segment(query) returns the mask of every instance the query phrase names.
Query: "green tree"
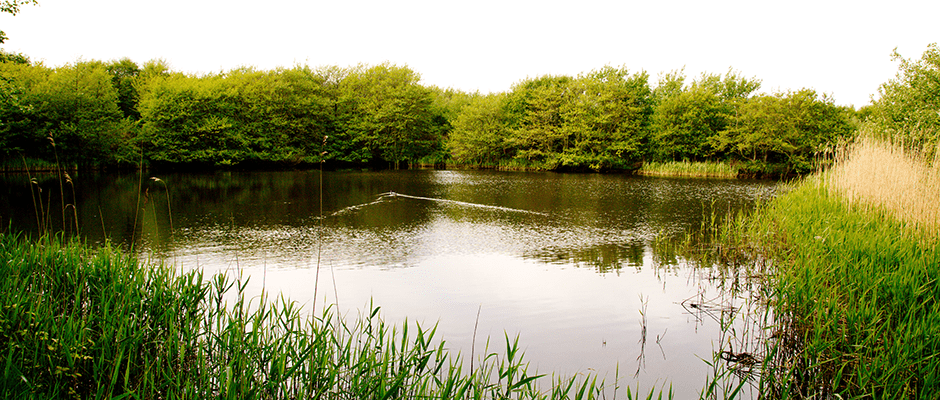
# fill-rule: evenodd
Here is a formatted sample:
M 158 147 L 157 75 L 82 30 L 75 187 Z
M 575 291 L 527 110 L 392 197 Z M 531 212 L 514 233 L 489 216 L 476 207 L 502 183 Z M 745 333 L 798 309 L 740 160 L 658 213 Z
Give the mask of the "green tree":
M 448 148 L 453 159 L 462 164 L 471 164 L 485 166 L 495 166 L 511 157 L 506 141 L 508 135 L 507 120 L 505 113 L 505 104 L 507 95 L 501 93 L 484 95 L 477 94 L 471 97 L 469 104 L 461 108 L 451 121 L 453 129 L 447 142 Z
M 704 86 L 695 85 L 674 96 L 666 98 L 657 105 L 653 118 L 654 124 L 654 133 L 655 153 L 661 160 L 691 160 L 700 161 L 714 154 L 715 150 L 712 146 L 712 140 L 726 125 L 728 117 L 728 109 L 715 92 Z
M 26 127 L 30 118 L 32 108 L 24 98 L 27 94 L 27 73 L 33 73 L 36 69 L 25 64 L 6 61 L 0 63 L 0 163 L 9 163 L 20 156 L 25 149 L 32 147 L 34 141 Z M 39 80 L 45 77 L 38 77 Z
M 322 77 L 306 67 L 297 67 L 290 69 L 281 68 L 263 72 L 248 70 L 233 71 L 226 77 L 236 85 L 238 94 L 246 106 L 237 116 L 249 141 L 250 152 L 248 159 L 254 161 L 293 164 L 319 162 L 323 138 L 332 134 L 332 118 L 333 104 L 327 94 Z
M 662 161 L 678 160 L 701 160 L 721 155 L 717 152 L 721 146 L 716 146 L 718 136 L 741 107 L 760 86 L 760 81 L 754 78 L 746 78 L 730 69 L 724 76 L 706 73 L 687 87 L 681 86 L 684 78 L 679 72 L 668 74 L 661 78 L 656 97 L 658 101 L 653 116 L 654 125 L 653 154 Z
M 434 86 L 428 88 L 431 92 L 432 101 L 430 107 L 432 136 L 439 138 L 437 142 L 433 147 L 429 155 L 424 158 L 424 162 L 439 165 L 447 162 L 451 155 L 447 144 L 454 129 L 454 122 L 463 109 L 471 103 L 472 95 L 452 88 L 444 89 Z
M 755 165 L 759 163 L 765 166 L 772 163 L 780 163 L 787 172 L 803 173 L 813 170 L 816 157 L 824 153 L 830 153 L 836 145 L 850 138 L 853 131 L 846 110 L 834 105 L 832 99 L 827 96 L 819 96 L 811 88 L 797 91 L 758 96 L 744 103 L 737 115 L 716 140 L 718 145 L 750 161 Z
M 18 64 L 31 64 L 30 59 L 26 55 L 19 53 L 11 53 L 0 49 L 0 63 L 6 62 Z
M 183 163 L 220 166 L 237 164 L 247 157 L 249 143 L 239 125 L 238 113 L 244 106 L 235 89 L 225 78 L 223 74 L 193 77 L 178 73 L 149 78 L 140 93 L 139 109 L 142 125 L 141 133 L 148 159 L 158 163 Z
M 137 104 L 139 100 L 136 82 L 140 73 L 140 69 L 138 65 L 128 58 L 123 58 L 119 60 L 113 61 L 106 66 L 107 70 L 112 77 L 111 81 L 118 94 L 118 105 L 124 117 L 134 120 L 139 119 L 140 115 L 137 109 Z
M 118 106 L 118 93 L 111 83 L 111 77 L 103 63 L 91 61 L 77 63 L 57 68 L 48 81 L 37 88 L 36 109 L 40 124 L 38 128 L 57 141 L 57 150 L 64 154 L 64 159 L 80 164 L 105 164 L 115 161 L 126 161 L 125 126 L 121 122 L 123 116 Z
M 103 64 L 99 62 L 79 62 L 54 69 L 38 65 L 0 63 L 3 79 L 15 86 L 19 110 L 8 107 L 4 117 L 3 130 L 9 153 L 15 151 L 29 157 L 55 161 L 50 140 L 55 143 L 56 153 L 64 163 L 81 165 L 106 164 L 126 161 L 130 135 L 126 132 L 131 128 L 123 123 L 117 104 L 117 93 Z
M 344 161 L 359 162 L 385 161 L 397 167 L 403 162 L 414 162 L 432 153 L 440 143 L 440 132 L 433 127 L 432 92 L 419 84 L 420 76 L 408 68 L 386 63 L 370 67 L 361 65 L 346 72 L 336 88 L 336 137 L 343 147 L 334 157 Z
M 225 166 L 250 163 L 285 165 L 309 164 L 321 161 L 322 141 L 333 131 L 333 103 L 327 92 L 323 77 L 306 67 L 284 68 L 266 71 L 243 68 L 216 75 L 192 76 L 176 73 L 167 74 L 159 62 L 145 65 L 141 72 L 140 85 L 141 140 L 145 143 L 149 160 L 159 163 L 184 163 L 208 166 Z
M 716 94 L 725 102 L 732 102 L 738 100 L 746 100 L 755 92 L 760 89 L 761 81 L 756 78 L 746 78 L 736 71 L 729 69 L 727 73 L 723 76 L 709 73 L 705 73 L 692 85 L 706 88 Z
M 545 76 L 524 81 L 514 86 L 507 102 L 506 114 L 510 132 L 506 143 L 516 151 L 515 158 L 526 164 L 534 164 L 550 169 L 556 168 L 551 159 L 552 155 L 559 153 L 568 145 L 567 134 L 563 129 L 562 105 L 566 103 L 571 92 L 568 88 L 573 79 L 567 76 Z
M 657 84 L 652 93 L 654 101 L 658 104 L 666 100 L 677 96 L 682 93 L 685 87 L 686 76 L 685 78 L 684 68 L 679 70 L 674 70 L 666 73 L 660 74 Z
M 646 150 L 653 100 L 647 74 L 643 72 L 632 74 L 626 69 L 608 66 L 573 78 L 565 76 L 545 76 L 524 81 L 516 85 L 507 98 L 504 110 L 506 125 L 509 133 L 505 141 L 517 163 L 534 167 L 553 170 L 591 170 L 630 169 L 642 158 Z
M 869 120 L 881 129 L 886 136 L 914 149 L 923 150 L 929 158 L 934 156 L 940 143 L 940 48 L 934 43 L 929 45 L 919 60 L 905 59 L 895 49 L 892 59 L 900 63 L 896 78 L 882 85 L 879 89 L 879 98 L 874 102 Z
M 627 68 L 606 67 L 580 75 L 569 87 L 570 91 L 569 100 L 562 108 L 564 122 L 562 131 L 566 133 L 565 148 L 556 157 L 561 168 L 599 170 L 635 168 L 644 155 L 648 140 L 653 101 L 653 95 L 645 72 L 630 74 Z

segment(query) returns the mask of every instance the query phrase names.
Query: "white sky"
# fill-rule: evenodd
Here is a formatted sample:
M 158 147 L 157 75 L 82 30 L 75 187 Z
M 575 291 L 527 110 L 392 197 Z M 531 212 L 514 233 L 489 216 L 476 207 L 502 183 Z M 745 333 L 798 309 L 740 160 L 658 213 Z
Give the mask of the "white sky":
M 82 59 L 107 61 L 127 57 L 139 63 L 158 58 L 166 60 L 174 71 L 209 74 L 247 65 L 268 70 L 276 67 L 371 64 L 387 61 L 409 67 L 421 74 L 424 84 L 481 92 L 508 91 L 514 83 L 526 78 L 550 74 L 573 76 L 609 65 L 649 71 L 653 84 L 660 73 L 683 68 L 691 79 L 703 72 L 724 73 L 731 67 L 749 77 L 762 79 L 762 92 L 808 87 L 832 95 L 839 105 L 866 105 L 880 84 L 894 77 L 898 65 L 889 58 L 895 46 L 905 58 L 919 58 L 929 43 L 940 41 L 940 1 L 853 1 L 799 0 L 768 2 L 746 1 L 563 1 L 481 0 L 471 1 L 392 0 L 312 1 L 286 0 L 40 0 L 40 6 L 24 6 L 19 15 L 0 14 L 0 27 L 9 37 L 3 48 L 24 54 L 49 66 L 59 66 Z

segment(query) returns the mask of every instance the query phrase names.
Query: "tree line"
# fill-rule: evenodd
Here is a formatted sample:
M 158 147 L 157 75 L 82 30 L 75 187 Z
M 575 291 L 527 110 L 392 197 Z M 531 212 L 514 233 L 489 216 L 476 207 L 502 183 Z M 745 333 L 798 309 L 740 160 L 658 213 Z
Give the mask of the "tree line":
M 247 68 L 202 75 L 174 72 L 160 59 L 139 65 L 128 59 L 112 61 L 82 61 L 51 68 L 19 54 L 1 53 L 0 58 L 0 165 L 8 168 L 45 162 L 87 167 L 129 167 L 138 166 L 198 168 L 310 167 L 325 162 L 329 167 L 363 166 L 393 168 L 419 164 L 444 164 L 480 168 L 508 168 L 565 171 L 633 171 L 645 161 L 730 161 L 745 173 L 807 172 L 819 158 L 852 137 L 859 116 L 853 108 L 836 106 L 831 98 L 809 89 L 759 94 L 760 81 L 731 70 L 724 74 L 705 74 L 690 80 L 681 70 L 662 74 L 654 83 L 647 72 L 609 66 L 575 76 L 546 76 L 524 79 L 505 92 L 482 94 L 422 85 L 419 74 L 407 67 L 390 64 L 311 68 L 306 65 L 265 71 Z

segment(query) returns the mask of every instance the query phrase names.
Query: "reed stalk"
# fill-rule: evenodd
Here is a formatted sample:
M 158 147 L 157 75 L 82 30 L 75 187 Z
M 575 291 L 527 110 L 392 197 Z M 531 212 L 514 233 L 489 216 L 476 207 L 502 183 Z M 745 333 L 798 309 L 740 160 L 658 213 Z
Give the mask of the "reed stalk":
M 27 163 L 25 157 L 21 153 L 21 157 L 24 165 L 24 169 L 27 173 L 27 177 L 30 183 L 30 191 L 37 222 L 37 228 L 41 235 L 45 230 L 41 221 L 40 214 L 41 204 L 41 190 L 39 193 L 39 199 L 37 203 L 37 197 L 33 190 L 32 186 L 36 185 L 38 190 L 38 184 L 32 177 Z

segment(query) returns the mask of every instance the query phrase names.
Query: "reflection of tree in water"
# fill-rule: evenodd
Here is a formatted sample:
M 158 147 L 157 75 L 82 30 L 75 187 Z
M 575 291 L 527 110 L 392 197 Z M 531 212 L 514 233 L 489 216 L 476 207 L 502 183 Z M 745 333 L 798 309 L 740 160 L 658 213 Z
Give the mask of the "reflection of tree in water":
M 545 263 L 560 264 L 570 264 L 579 267 L 588 267 L 593 268 L 599 273 L 619 272 L 624 268 L 634 268 L 638 271 L 642 269 L 647 248 L 643 241 L 637 241 L 621 244 L 604 244 L 582 248 L 557 248 L 547 249 L 525 256 Z
M 751 182 L 641 178 L 616 175 L 429 171 L 367 172 L 349 171 L 323 174 L 323 221 L 335 248 L 363 242 L 374 245 L 369 250 L 428 256 L 446 253 L 501 252 L 552 264 L 570 264 L 604 273 L 630 268 L 677 266 L 710 253 L 695 253 L 693 246 L 682 243 L 685 233 L 702 225 L 702 219 L 716 214 L 719 218 L 751 205 L 773 186 Z M 305 251 L 318 238 L 307 233 L 320 222 L 319 171 L 263 172 L 220 171 L 200 173 L 147 172 L 142 178 L 136 173 L 114 174 L 81 174 L 74 176 L 77 207 L 82 235 L 94 244 L 107 238 L 115 243 L 137 242 L 137 246 L 167 250 L 167 246 L 192 245 L 206 239 L 211 243 L 239 243 L 241 248 L 263 244 Z M 5 223 L 28 229 L 36 226 L 28 178 L 0 178 L 0 215 Z M 38 178 L 45 195 L 57 199 L 58 181 L 51 175 Z M 176 231 L 170 238 L 170 218 Z

